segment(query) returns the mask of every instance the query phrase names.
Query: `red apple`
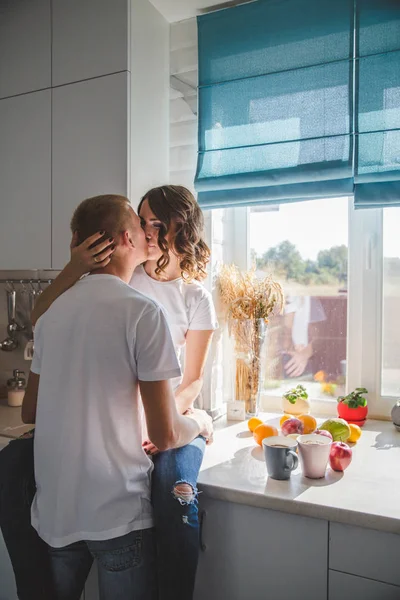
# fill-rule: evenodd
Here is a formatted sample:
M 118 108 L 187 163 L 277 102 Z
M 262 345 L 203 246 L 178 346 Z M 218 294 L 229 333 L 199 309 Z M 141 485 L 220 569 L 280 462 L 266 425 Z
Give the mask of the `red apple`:
M 281 429 L 283 435 L 286 436 L 292 434 L 302 434 L 304 430 L 304 426 L 303 422 L 296 418 L 292 418 L 288 419 L 282 424 Z
M 325 436 L 332 440 L 333 440 L 332 434 L 329 431 L 325 430 L 321 430 L 317 429 L 314 433 L 316 434 Z
M 331 447 L 329 459 L 330 464 L 331 468 L 335 471 L 344 471 L 350 464 L 352 460 L 352 450 L 346 443 L 342 442 L 333 442 Z

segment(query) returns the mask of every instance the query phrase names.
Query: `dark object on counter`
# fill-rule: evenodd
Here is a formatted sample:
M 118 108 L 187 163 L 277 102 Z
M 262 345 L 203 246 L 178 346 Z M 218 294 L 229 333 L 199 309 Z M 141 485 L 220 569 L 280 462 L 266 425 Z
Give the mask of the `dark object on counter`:
M 33 446 L 33 437 L 12 440 L 0 453 L 0 526 L 13 568 L 16 581 L 18 596 L 19 600 L 54 600 L 54 596 L 51 592 L 51 582 L 49 560 L 47 546 L 31 525 L 30 509 L 36 490 L 34 475 Z
M 392 420 L 395 427 L 399 432 L 400 430 L 400 401 L 399 399 L 393 407 L 391 413 Z

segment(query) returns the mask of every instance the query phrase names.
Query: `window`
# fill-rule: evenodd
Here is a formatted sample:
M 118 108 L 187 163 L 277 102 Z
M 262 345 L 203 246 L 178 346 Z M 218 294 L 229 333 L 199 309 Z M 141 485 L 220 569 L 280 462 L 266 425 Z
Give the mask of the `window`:
M 212 249 L 217 262 L 234 262 L 243 270 L 255 263 L 260 274 L 273 274 L 283 286 L 287 299 L 287 306 L 284 314 L 271 320 L 269 326 L 268 353 L 262 407 L 266 410 L 280 410 L 282 392 L 301 382 L 309 392 L 313 410 L 321 414 L 336 414 L 336 396 L 362 385 L 369 390 L 368 399 L 371 416 L 389 417 L 395 398 L 400 396 L 400 243 L 400 208 L 354 210 L 352 198 L 341 197 L 299 202 L 277 206 L 270 205 L 212 211 L 213 218 L 221 222 L 221 230 Z M 226 401 L 232 398 L 232 377 L 228 341 L 224 347 L 224 393 Z M 222 239 L 223 255 L 217 251 Z
M 395 396 L 400 395 L 400 278 L 400 210 L 395 208 L 384 209 L 383 226 L 383 317 L 382 340 L 382 369 L 381 388 L 383 396 Z
M 271 273 L 282 285 L 286 296 L 285 313 L 270 320 L 265 386 L 265 393 L 274 396 L 280 395 L 299 383 L 304 384 L 311 398 L 327 400 L 345 391 L 346 377 L 347 305 L 348 227 L 348 198 L 331 198 L 290 204 L 284 204 L 272 210 L 268 207 L 258 207 L 249 211 L 249 238 L 251 259 L 261 277 Z

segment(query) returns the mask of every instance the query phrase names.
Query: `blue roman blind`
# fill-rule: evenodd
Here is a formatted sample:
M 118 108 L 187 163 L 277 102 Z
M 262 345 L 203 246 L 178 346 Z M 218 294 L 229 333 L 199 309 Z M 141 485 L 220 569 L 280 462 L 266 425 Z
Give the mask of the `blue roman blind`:
M 198 17 L 199 51 L 199 146 L 198 165 L 195 183 L 200 204 L 204 208 L 284 201 L 341 195 L 352 192 L 352 116 L 351 107 L 353 72 L 353 0 L 259 0 L 252 3 Z
M 399 201 L 400 167 L 399 163 L 400 131 L 399 89 L 400 83 L 400 0 L 258 0 L 251 3 L 198 17 L 199 51 L 199 152 L 195 184 L 200 205 L 205 208 L 288 202 L 314 198 L 355 194 L 357 206 L 374 206 L 378 203 L 394 204 Z
M 356 22 L 358 32 L 356 62 L 356 126 L 357 130 L 355 164 L 355 187 L 354 194 L 356 207 L 400 206 L 400 0 L 358 0 Z

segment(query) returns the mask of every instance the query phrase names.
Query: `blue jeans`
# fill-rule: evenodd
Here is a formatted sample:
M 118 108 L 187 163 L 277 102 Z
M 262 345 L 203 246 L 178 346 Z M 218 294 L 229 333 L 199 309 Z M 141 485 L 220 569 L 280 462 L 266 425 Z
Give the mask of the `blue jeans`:
M 154 512 L 157 549 L 157 568 L 159 588 L 159 600 L 190 600 L 193 595 L 199 552 L 199 533 L 197 487 L 197 480 L 204 454 L 206 442 L 203 437 L 198 437 L 189 444 L 181 448 L 162 452 L 154 457 L 154 469 L 152 477 L 152 500 Z M 189 496 L 177 493 L 176 486 L 183 483 L 188 484 L 193 492 Z
M 182 448 L 161 453 L 154 458 L 153 487 L 152 491 L 157 542 L 157 573 L 160 587 L 159 600 L 188 600 L 192 598 L 199 551 L 199 533 L 197 495 L 196 483 L 205 448 L 205 441 L 200 436 L 190 444 Z M 49 548 L 40 538 L 30 522 L 30 508 L 35 492 L 33 461 L 33 439 L 20 439 L 12 442 L 0 452 L 0 525 L 15 574 L 19 600 L 54 600 L 50 565 Z M 188 502 L 173 493 L 174 489 L 179 482 L 186 482 L 193 488 L 194 498 Z M 87 561 L 91 564 L 90 551 L 85 552 L 85 572 L 88 573 Z
M 54 600 L 79 600 L 83 591 L 85 583 L 94 559 L 97 563 L 98 569 L 99 594 L 100 600 L 157 600 L 156 562 L 156 554 L 153 528 L 131 532 L 121 537 L 108 540 L 98 541 L 81 541 L 62 548 L 50 548 L 51 573 L 54 591 Z

